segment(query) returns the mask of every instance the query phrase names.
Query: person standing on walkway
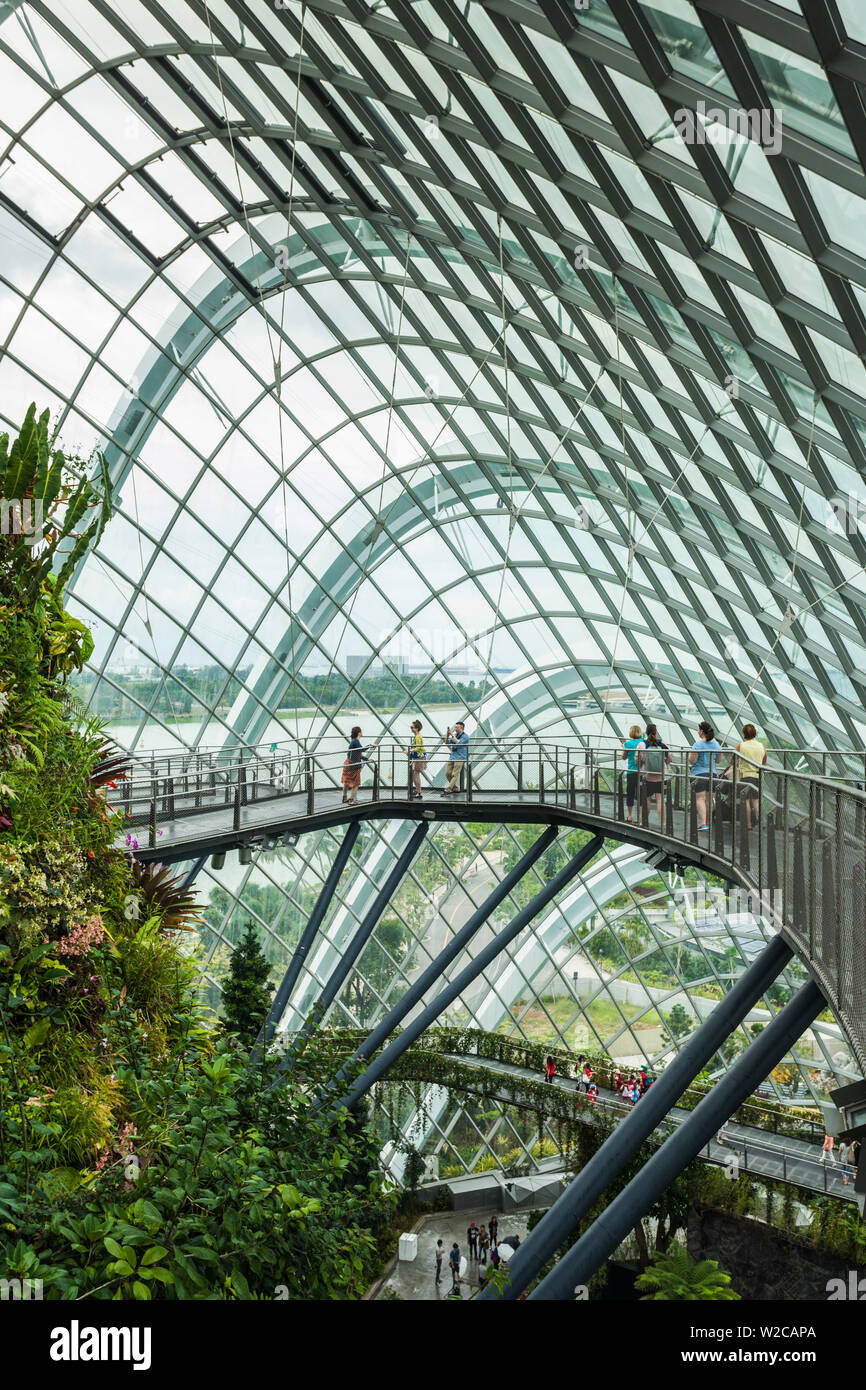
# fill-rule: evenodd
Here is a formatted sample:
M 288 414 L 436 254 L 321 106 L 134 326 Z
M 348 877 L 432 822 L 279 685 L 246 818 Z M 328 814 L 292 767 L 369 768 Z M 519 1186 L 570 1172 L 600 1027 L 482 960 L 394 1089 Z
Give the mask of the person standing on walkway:
M 663 825 L 663 797 L 665 770 L 671 759 L 667 744 L 660 738 L 657 728 L 654 724 L 647 724 L 644 739 L 639 743 L 636 755 L 639 766 L 643 772 L 648 804 L 650 796 L 655 795 L 659 824 Z
M 489 1234 L 491 1247 L 495 1247 L 497 1243 L 498 1229 L 498 1218 L 495 1214 L 490 1218 L 489 1225 Z
M 410 761 L 410 766 L 414 791 L 414 799 L 423 799 L 421 774 L 426 769 L 427 763 L 425 746 L 421 734 L 422 725 L 421 721 L 416 719 L 411 726 L 412 736 L 410 746 L 407 751 Z
M 716 771 L 714 764 L 714 753 L 721 750 L 721 744 L 716 740 L 713 727 L 708 721 L 702 721 L 698 727 L 698 738 L 693 745 L 689 755 L 691 785 L 695 794 L 698 825 L 698 830 L 708 830 L 708 810 L 709 790 Z
M 737 776 L 740 795 L 745 804 L 747 830 L 751 830 L 757 823 L 760 791 L 759 770 L 767 761 L 767 748 L 757 737 L 757 732 L 754 724 L 748 723 L 742 727 L 742 741 L 734 745 L 738 756 Z
M 633 810 L 637 793 L 639 773 L 636 758 L 636 751 L 640 745 L 642 737 L 642 732 L 640 726 L 635 724 L 630 727 L 629 736 L 622 745 L 622 757 L 627 759 L 626 778 L 626 798 L 627 822 L 631 823 L 633 819 Z
M 478 1233 L 478 1250 L 479 1260 L 482 1265 L 486 1265 L 487 1261 L 489 1244 L 489 1236 L 486 1226 L 482 1224 Z
M 441 1269 L 444 1256 L 444 1247 L 443 1240 L 439 1238 L 436 1245 L 435 1256 L 436 1263 L 435 1268 L 435 1283 L 438 1287 L 441 1281 Z
M 449 1265 L 452 1275 L 452 1289 L 458 1289 L 460 1282 L 460 1254 L 458 1242 L 456 1240 L 451 1249 L 449 1257 Z
M 467 1230 L 467 1239 L 469 1259 L 477 1259 L 478 1250 L 477 1245 L 478 1228 L 474 1220 L 471 1220 Z
M 849 1165 L 850 1146 L 847 1142 L 840 1140 L 838 1151 L 838 1160 L 841 1170 L 844 1185 L 849 1185 L 850 1170 Z
M 457 794 L 459 790 L 459 781 L 461 772 L 466 766 L 470 741 L 463 721 L 457 721 L 452 732 L 450 725 L 446 732 L 445 743 L 449 750 L 449 760 L 446 766 L 446 776 L 447 784 L 441 795 Z
M 556 1068 L 554 1058 L 548 1053 L 545 1063 L 545 1078 L 547 1083 L 552 1083 L 554 1078 Z
M 829 1160 L 834 1166 L 836 1161 L 834 1150 L 834 1141 L 831 1135 L 825 1134 L 822 1146 L 819 1162 L 823 1163 Z
M 346 758 L 343 765 L 342 778 L 343 794 L 342 801 L 346 804 L 354 804 L 361 779 L 362 761 L 369 762 L 369 754 L 377 746 L 373 743 L 365 748 L 361 741 L 362 730 L 360 726 L 354 726 L 351 731 Z

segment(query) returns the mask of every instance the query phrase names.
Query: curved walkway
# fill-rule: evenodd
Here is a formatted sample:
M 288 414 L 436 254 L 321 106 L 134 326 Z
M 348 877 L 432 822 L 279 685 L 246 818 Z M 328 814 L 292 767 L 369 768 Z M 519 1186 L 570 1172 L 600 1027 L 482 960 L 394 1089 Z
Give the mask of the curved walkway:
M 821 1147 L 796 1137 L 772 1135 L 759 1128 L 730 1121 L 726 1126 L 727 1145 L 712 1140 L 701 1153 L 701 1157 L 717 1165 L 728 1165 L 733 1155 L 742 1171 L 844 1199 L 855 1201 L 852 1175 L 846 1188 L 839 1165 L 826 1165 L 820 1162 Z M 475 1057 L 470 1054 L 446 1054 L 454 1060 L 470 1067 L 500 1075 L 539 1080 L 536 1072 L 509 1063 Z M 599 1109 L 620 1117 L 632 1109 L 609 1091 L 599 1090 Z M 578 1081 L 558 1077 L 551 1085 L 574 1094 L 581 1093 Z M 668 1121 L 675 1126 L 682 1123 L 692 1112 L 675 1106 L 668 1114 Z M 494 1097 L 510 1104 L 519 1104 L 506 1091 Z
M 169 862 L 260 844 L 358 819 L 372 818 L 545 823 L 576 826 L 618 840 L 637 843 L 678 864 L 696 864 L 755 895 L 757 909 L 798 953 L 846 1030 L 860 1065 L 866 1074 L 866 793 L 855 784 L 769 767 L 755 770 L 754 797 L 743 791 L 738 760 L 733 760 L 731 782 L 720 776 L 706 783 L 707 806 L 698 806 L 686 750 L 676 751 L 657 788 L 641 777 L 635 821 L 626 820 L 624 767 L 613 751 L 538 744 L 487 744 L 481 741 L 460 771 L 461 792 L 430 796 L 429 780 L 423 801 L 411 797 L 406 750 L 394 744 L 376 748 L 377 761 L 366 773 L 373 785 L 352 805 L 344 804 L 340 784 L 341 761 L 268 749 L 232 755 L 223 749 L 133 765 L 133 778 L 121 783 L 111 800 L 124 814 L 130 842 L 138 841 L 137 827 L 146 827 L 148 845 L 138 847 L 139 856 Z M 698 814 L 707 814 L 707 829 L 700 828 Z M 753 807 L 757 824 L 748 828 Z

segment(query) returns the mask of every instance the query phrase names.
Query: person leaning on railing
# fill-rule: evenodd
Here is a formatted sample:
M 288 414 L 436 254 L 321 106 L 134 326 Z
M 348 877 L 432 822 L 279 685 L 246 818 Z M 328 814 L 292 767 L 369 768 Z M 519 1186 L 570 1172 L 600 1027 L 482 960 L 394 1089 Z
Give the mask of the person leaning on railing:
M 742 727 L 742 741 L 735 745 L 735 752 L 740 755 L 737 759 L 737 778 L 741 796 L 744 800 L 746 815 L 746 828 L 750 831 L 757 822 L 760 791 L 759 768 L 767 762 L 767 748 L 757 737 L 757 732 L 754 724 L 748 723 Z M 735 763 L 732 756 L 731 767 Z
M 626 797 L 627 821 L 631 822 L 633 818 L 633 809 L 637 793 L 638 779 L 638 768 L 636 760 L 636 751 L 642 741 L 642 730 L 640 725 L 634 724 L 629 728 L 629 736 L 621 746 L 621 756 L 627 760 L 626 779 Z

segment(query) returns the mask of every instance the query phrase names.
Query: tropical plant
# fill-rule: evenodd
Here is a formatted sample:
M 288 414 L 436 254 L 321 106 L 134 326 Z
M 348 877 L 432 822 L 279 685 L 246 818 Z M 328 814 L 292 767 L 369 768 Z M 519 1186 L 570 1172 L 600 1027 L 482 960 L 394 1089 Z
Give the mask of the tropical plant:
M 270 966 L 262 950 L 254 923 L 248 920 L 244 933 L 233 952 L 227 981 L 223 984 L 223 1017 L 227 1030 L 237 1034 L 246 1047 L 252 1047 L 267 1016 L 273 986 L 269 984 Z
M 666 1252 L 655 1251 L 648 1268 L 635 1279 L 635 1287 L 646 1291 L 645 1298 L 651 1301 L 731 1301 L 740 1299 L 740 1295 L 730 1287 L 731 1276 L 721 1270 L 715 1260 L 694 1261 L 682 1245 L 676 1243 Z
M 136 895 L 136 910 L 132 915 L 137 919 L 141 914 L 158 919 L 163 930 L 193 932 L 203 920 L 201 910 L 195 891 L 172 873 L 169 867 L 158 863 L 143 863 L 133 858 L 132 867 L 132 877 Z

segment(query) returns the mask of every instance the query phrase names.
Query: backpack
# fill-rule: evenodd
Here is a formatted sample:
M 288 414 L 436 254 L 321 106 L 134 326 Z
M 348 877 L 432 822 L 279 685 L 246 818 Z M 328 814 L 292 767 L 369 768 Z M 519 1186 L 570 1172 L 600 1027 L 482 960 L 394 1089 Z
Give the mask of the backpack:
M 645 750 L 644 755 L 644 769 L 647 774 L 660 775 L 664 773 L 665 759 L 665 752 L 663 746 L 659 745 L 648 745 Z

